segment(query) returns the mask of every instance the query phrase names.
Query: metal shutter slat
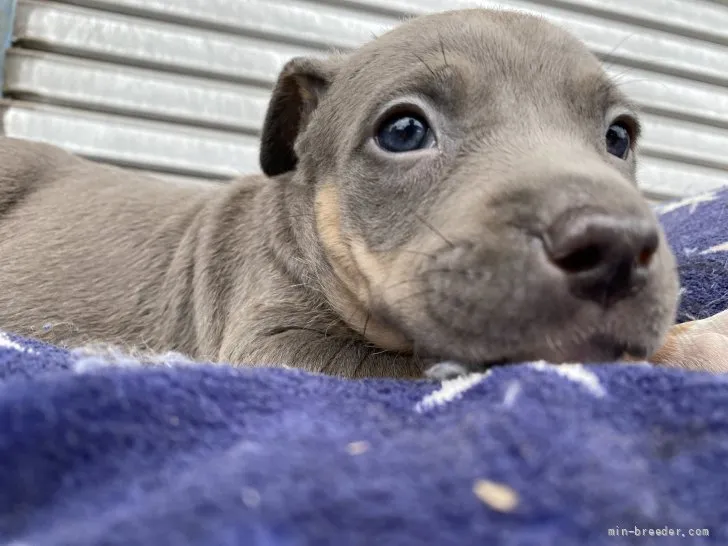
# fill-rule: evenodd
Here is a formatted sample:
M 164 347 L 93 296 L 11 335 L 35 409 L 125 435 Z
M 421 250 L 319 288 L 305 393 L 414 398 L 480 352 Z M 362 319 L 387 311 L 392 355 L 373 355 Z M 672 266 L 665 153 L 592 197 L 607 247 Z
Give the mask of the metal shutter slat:
M 89 7 L 174 21 L 184 24 L 200 25 L 236 34 L 244 34 L 283 39 L 288 43 L 328 49 L 331 45 L 342 48 L 353 48 L 372 38 L 372 33 L 379 34 L 397 22 L 399 18 L 379 16 L 360 11 L 356 13 L 328 4 L 319 4 L 289 0 L 277 0 L 273 2 L 264 0 L 79 0 L 72 3 Z
M 257 134 L 260 128 L 270 94 L 267 90 L 243 85 L 236 85 L 196 78 L 90 60 L 76 59 L 60 55 L 20 50 L 10 50 L 6 59 L 6 94 L 17 98 L 38 100 L 83 108 L 168 120 L 195 125 L 221 128 Z
M 272 85 L 281 67 L 291 57 L 302 54 L 320 54 L 322 52 L 262 41 L 248 37 L 238 37 L 166 23 L 113 14 L 54 3 L 25 0 L 18 4 L 15 27 L 16 40 L 23 46 L 80 57 L 107 60 L 124 66 L 133 65 L 186 74 L 192 74 L 221 80 L 251 82 Z
M 629 2 L 625 1 L 583 0 L 549 0 L 535 1 L 513 0 L 502 2 L 452 0 L 447 5 L 448 9 L 466 8 L 475 6 L 504 7 L 539 13 L 548 13 L 549 8 L 559 8 L 566 11 L 590 14 L 609 20 L 604 22 L 623 21 L 658 29 L 665 29 L 682 35 L 712 40 L 717 43 L 728 44 L 728 15 L 724 7 L 711 0 L 642 0 Z M 337 3 L 364 10 L 371 10 L 394 15 L 419 14 L 443 9 L 443 2 L 439 0 L 344 0 Z
M 228 178 L 241 173 L 257 171 L 258 155 L 258 142 L 256 138 L 209 130 L 81 111 L 54 106 L 3 100 L 0 105 L 5 135 L 62 145 L 73 152 L 86 157 L 141 168 L 195 176 Z
M 699 166 L 689 165 L 681 162 L 647 156 L 642 158 L 638 166 L 638 178 L 640 186 L 645 192 L 677 197 L 710 191 L 726 185 L 726 175 L 725 171 Z
M 627 70 L 614 65 L 607 70 L 620 87 L 642 110 L 682 119 L 689 119 L 696 122 L 728 129 L 728 88 L 638 69 Z
M 723 169 L 728 173 L 728 131 L 711 127 L 651 114 L 642 114 L 645 138 L 640 148 L 645 154 L 682 160 L 689 163 Z

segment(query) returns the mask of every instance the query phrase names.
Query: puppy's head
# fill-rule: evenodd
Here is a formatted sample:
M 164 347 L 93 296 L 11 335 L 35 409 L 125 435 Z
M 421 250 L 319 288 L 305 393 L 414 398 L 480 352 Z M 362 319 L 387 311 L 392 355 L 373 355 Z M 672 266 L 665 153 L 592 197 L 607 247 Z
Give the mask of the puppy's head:
M 339 283 L 328 294 L 342 317 L 384 349 L 417 351 L 418 355 L 473 365 L 540 359 L 553 361 L 610 361 L 627 353 L 640 358 L 656 349 L 674 317 L 678 289 L 673 259 L 654 214 L 635 186 L 635 155 L 640 129 L 635 109 L 606 76 L 596 58 L 575 38 L 543 20 L 526 14 L 476 9 L 441 13 L 414 19 L 348 55 L 324 60 L 295 59 L 286 66 L 276 87 L 265 125 L 261 159 L 264 171 L 272 176 L 295 168 L 297 179 L 314 185 L 317 233 Z

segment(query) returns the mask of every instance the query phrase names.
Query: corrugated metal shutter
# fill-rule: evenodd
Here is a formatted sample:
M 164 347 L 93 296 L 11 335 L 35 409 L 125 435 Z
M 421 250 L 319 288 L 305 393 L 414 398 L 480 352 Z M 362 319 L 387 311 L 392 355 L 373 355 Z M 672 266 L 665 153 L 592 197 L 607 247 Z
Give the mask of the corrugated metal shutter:
M 644 190 L 652 195 L 680 196 L 728 184 L 728 0 L 516 0 L 499 2 L 444 0 L 74 0 L 65 1 L 17 0 L 12 46 L 5 60 L 4 98 L 0 106 L 4 130 L 7 135 L 51 142 L 88 157 L 175 176 L 223 179 L 237 174 L 258 171 L 257 156 L 258 136 L 271 86 L 284 61 L 297 54 L 323 54 L 329 47 L 348 50 L 397 23 L 403 16 L 473 5 L 509 7 L 541 13 L 574 33 L 608 64 L 609 70 L 643 108 L 646 131 L 640 177 Z

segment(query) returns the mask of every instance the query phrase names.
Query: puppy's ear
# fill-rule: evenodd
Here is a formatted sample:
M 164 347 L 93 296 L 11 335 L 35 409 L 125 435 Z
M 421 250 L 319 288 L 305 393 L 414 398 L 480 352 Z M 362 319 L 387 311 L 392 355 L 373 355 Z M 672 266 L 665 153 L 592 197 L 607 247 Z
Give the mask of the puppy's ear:
M 298 136 L 305 128 L 311 116 L 328 89 L 337 71 L 338 62 L 334 59 L 321 59 L 309 57 L 296 57 L 287 62 L 284 66 L 275 85 L 263 125 L 260 152 L 260 162 L 263 172 L 269 177 L 293 170 L 296 166 L 298 159 L 295 152 L 295 142 Z

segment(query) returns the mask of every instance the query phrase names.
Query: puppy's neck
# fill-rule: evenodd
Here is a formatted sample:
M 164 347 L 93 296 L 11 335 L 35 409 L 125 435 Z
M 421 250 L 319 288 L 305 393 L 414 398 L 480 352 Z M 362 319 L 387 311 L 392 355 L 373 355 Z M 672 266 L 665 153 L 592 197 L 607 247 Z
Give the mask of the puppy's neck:
M 323 186 L 306 180 L 303 171 L 287 176 L 281 210 L 285 211 L 279 219 L 280 224 L 288 228 L 275 230 L 275 234 L 285 237 L 275 242 L 273 249 L 288 249 L 285 255 L 278 254 L 288 266 L 295 277 L 320 297 L 333 316 L 365 341 L 380 349 L 404 353 L 411 353 L 411 346 L 407 340 L 371 312 L 368 292 L 357 277 L 356 266 L 347 259 L 350 246 L 341 226 L 340 209 L 337 202 L 332 202 Z

